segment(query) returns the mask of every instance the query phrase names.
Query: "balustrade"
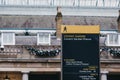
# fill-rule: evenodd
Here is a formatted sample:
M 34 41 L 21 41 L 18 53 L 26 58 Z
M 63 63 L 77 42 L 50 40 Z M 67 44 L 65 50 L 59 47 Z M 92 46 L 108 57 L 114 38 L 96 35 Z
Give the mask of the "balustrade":
M 100 47 L 100 57 L 103 58 L 107 59 L 114 58 L 115 59 L 116 58 L 120 58 L 120 48 L 118 47 Z
M 0 58 L 17 58 L 18 53 L 19 54 L 22 54 L 23 50 L 22 47 L 18 46 L 5 46 L 3 50 L 0 50 Z
M 27 55 L 28 59 L 30 59 L 30 56 L 34 56 L 34 58 L 38 57 L 36 58 L 41 57 L 55 57 L 59 56 L 60 52 L 61 54 L 61 50 L 60 46 L 49 46 L 45 45 L 47 46 L 43 46 L 29 45 L 20 45 L 22 46 L 18 45 L 13 45 L 15 46 L 12 45 L 8 46 L 4 46 L 4 48 L 0 50 L 0 58 L 20 58 L 18 59 L 22 58 L 20 59 L 24 58 L 24 55 Z

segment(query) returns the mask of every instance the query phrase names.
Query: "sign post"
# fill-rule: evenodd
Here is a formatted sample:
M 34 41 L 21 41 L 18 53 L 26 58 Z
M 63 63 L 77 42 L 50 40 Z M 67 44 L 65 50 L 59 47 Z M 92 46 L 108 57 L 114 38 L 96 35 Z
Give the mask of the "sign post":
M 62 33 L 62 80 L 100 80 L 100 69 L 99 65 L 100 67 L 99 54 L 99 27 L 98 25 L 88 26 L 83 25 L 83 26 L 66 25 L 62 25 L 61 31 Z

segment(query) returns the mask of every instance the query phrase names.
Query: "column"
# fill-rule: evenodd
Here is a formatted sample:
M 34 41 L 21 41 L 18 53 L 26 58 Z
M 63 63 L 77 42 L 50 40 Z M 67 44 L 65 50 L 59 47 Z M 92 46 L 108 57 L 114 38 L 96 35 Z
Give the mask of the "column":
M 29 71 L 22 71 L 22 80 L 29 80 Z
M 107 80 L 107 75 L 108 71 L 101 71 L 101 80 Z

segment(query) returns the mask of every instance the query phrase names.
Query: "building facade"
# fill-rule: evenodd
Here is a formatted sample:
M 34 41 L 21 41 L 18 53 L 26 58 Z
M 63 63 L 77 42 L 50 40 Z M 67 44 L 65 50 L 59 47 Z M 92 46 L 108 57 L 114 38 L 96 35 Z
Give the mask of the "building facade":
M 120 48 L 120 34 L 119 36 L 120 28 L 120 17 L 119 15 L 113 16 L 97 16 L 93 14 L 95 16 L 87 16 L 88 12 L 87 14 L 86 12 L 86 16 L 82 16 L 73 14 L 72 16 L 70 15 L 64 15 L 65 13 L 61 11 L 64 11 L 59 9 L 61 9 L 59 6 L 55 12 L 57 13 L 54 15 L 38 15 L 34 13 L 29 13 L 21 8 L 17 6 L 22 12 L 22 9 L 24 13 L 17 12 L 13 5 L 10 10 L 14 10 L 12 15 L 12 11 L 8 11 L 11 13 L 7 13 L 7 9 L 5 8 L 8 6 L 5 6 L 4 11 L 0 13 L 0 65 L 0 80 L 40 80 L 38 79 L 45 80 L 61 80 L 61 58 L 62 54 L 61 49 L 61 32 L 60 34 L 61 25 L 100 25 L 100 64 L 101 69 L 100 70 L 101 80 L 119 80 L 120 78 Z M 10 4 L 12 5 L 15 3 L 5 2 L 7 0 L 1 0 L 1 4 L 5 3 L 3 5 Z M 29 11 L 38 11 L 38 10 L 39 5 L 36 9 L 34 6 L 33 10 L 27 7 L 24 7 L 25 10 L 27 8 L 31 10 Z M 77 2 L 78 0 L 73 1 L 75 7 L 78 6 Z M 119 7 L 118 1 L 116 0 L 117 7 Z M 29 2 L 24 2 L 26 3 L 24 6 L 28 5 Z M 71 6 L 74 5 L 70 3 L 66 4 Z M 98 5 L 97 7 L 100 7 L 104 5 Z M 50 4 L 54 4 L 55 6 L 55 2 L 54 2 Z M 98 0 L 95 0 L 92 2 L 96 1 Z M 20 5 L 22 5 L 22 1 Z M 97 4 L 99 3 L 101 2 L 97 2 Z M 118 12 L 118 8 L 116 11 Z M 52 7 L 55 8 L 56 10 L 56 7 Z M 30 0 L 25 0 L 28 1 Z M 33 3 L 36 4 L 38 3 Z M 95 5 L 93 6 L 96 7 Z M 1 8 L 3 7 L 2 5 Z

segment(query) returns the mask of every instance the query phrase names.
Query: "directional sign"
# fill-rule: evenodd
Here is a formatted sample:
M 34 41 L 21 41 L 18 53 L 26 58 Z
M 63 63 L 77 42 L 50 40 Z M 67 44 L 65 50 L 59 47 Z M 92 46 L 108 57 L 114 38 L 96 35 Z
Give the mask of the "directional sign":
M 92 26 L 82 26 L 66 25 L 62 25 L 61 31 L 62 33 L 62 80 L 100 80 L 100 67 L 99 63 L 100 65 L 99 56 L 99 27 L 98 25 Z

